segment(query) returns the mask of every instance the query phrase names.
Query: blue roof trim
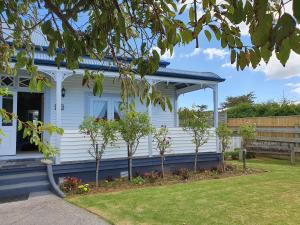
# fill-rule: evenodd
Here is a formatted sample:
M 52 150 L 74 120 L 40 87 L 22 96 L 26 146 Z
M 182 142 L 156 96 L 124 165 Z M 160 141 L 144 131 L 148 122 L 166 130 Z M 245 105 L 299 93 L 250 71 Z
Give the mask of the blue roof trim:
M 37 51 L 48 52 L 49 47 L 47 46 L 43 46 L 35 45 L 35 50 Z M 170 62 L 164 61 L 165 60 L 160 60 L 159 65 L 163 67 L 168 67 L 166 66 L 170 65 Z M 120 60 L 124 60 L 126 62 L 130 62 L 132 61 L 132 57 L 127 57 L 126 59 L 122 57 L 117 57 L 119 61 Z M 64 51 L 63 50 L 62 48 L 57 48 L 56 51 L 56 53 L 60 53 Z M 106 56 L 105 58 L 109 60 L 110 60 L 114 59 L 110 56 Z M 10 45 L 12 45 L 12 42 L 6 42 Z M 86 56 L 82 56 L 85 57 L 89 57 L 88 55 L 84 55 Z
M 178 78 L 189 79 L 200 80 L 211 81 L 222 82 L 226 80 L 224 78 L 208 76 L 202 76 L 187 74 L 178 73 L 174 72 L 160 71 L 158 70 L 155 74 L 152 74 L 154 77 L 155 75 L 159 76 L 163 76 L 173 78 Z M 79 64 L 79 68 L 82 69 L 101 70 L 113 72 L 120 72 L 117 66 L 96 65 L 92 64 L 81 64 L 83 63 Z M 52 60 L 39 59 L 35 59 L 34 62 L 37 65 L 46 65 L 57 66 L 56 63 Z M 62 62 L 60 66 L 66 66 L 66 62 Z M 16 62 L 16 58 L 14 56 L 11 61 Z

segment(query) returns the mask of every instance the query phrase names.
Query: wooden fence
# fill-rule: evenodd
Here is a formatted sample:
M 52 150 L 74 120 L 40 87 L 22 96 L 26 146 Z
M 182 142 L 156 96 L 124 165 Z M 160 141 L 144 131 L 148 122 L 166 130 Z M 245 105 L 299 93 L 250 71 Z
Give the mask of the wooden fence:
M 248 149 L 262 153 L 266 153 L 286 155 L 290 155 L 292 162 L 295 156 L 295 152 L 299 152 L 300 142 L 300 116 L 279 116 L 277 117 L 264 117 L 244 118 L 240 118 L 228 119 L 227 122 L 228 127 L 229 127 L 235 131 L 237 131 L 240 126 L 247 124 L 256 126 L 257 135 L 256 139 Z
M 227 124 L 229 127 L 234 129 L 240 127 L 241 125 L 248 124 L 255 125 L 257 129 L 257 136 L 270 137 L 278 137 L 293 138 L 298 137 L 298 135 L 297 131 L 300 126 L 300 116 L 279 116 L 275 117 L 264 117 L 242 118 L 231 118 L 227 120 Z

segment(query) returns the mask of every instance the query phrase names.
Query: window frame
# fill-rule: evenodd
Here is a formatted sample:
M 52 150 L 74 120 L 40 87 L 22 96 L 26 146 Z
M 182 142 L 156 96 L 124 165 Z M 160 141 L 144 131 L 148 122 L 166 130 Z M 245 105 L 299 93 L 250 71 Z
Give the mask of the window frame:
M 93 105 L 95 101 L 106 101 L 107 103 L 107 119 L 110 120 L 114 120 L 114 107 L 116 102 L 120 103 L 122 102 L 120 97 L 116 94 L 103 94 L 102 96 L 98 97 L 99 96 L 88 95 L 88 108 L 87 115 L 89 116 L 93 116 Z

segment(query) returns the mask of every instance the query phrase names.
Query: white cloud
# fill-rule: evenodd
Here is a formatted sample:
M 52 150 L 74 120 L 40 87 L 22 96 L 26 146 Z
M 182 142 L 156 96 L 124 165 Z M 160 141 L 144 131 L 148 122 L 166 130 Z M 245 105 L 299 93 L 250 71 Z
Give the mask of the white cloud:
M 160 56 L 161 59 L 164 60 L 169 60 L 174 58 L 175 56 L 175 52 L 174 50 L 172 56 L 169 50 L 168 50 L 162 55 L 161 56 L 161 52 L 159 48 L 158 47 L 154 47 L 149 51 L 152 52 L 152 50 L 156 50 Z
M 229 63 L 225 63 L 220 66 L 223 68 L 236 68 L 236 63 L 233 64 Z
M 241 35 L 246 36 L 250 35 L 249 34 L 249 26 L 244 22 L 240 23 L 238 26 L 240 29 Z
M 229 52 L 223 49 L 213 48 L 206 48 L 207 49 L 203 50 L 203 53 L 208 56 L 209 59 L 219 58 L 224 59 L 227 54 L 228 56 Z
M 191 53 L 183 54 L 180 55 L 181 58 L 188 58 L 196 56 L 200 54 L 201 53 L 201 49 L 199 48 L 194 48 L 192 52 Z
M 282 65 L 276 57 L 274 53 L 267 64 L 263 63 L 255 70 L 264 72 L 266 76 L 266 77 L 270 79 L 287 79 L 293 77 L 300 77 L 300 55 L 297 54 L 293 52 L 291 52 L 289 59 L 287 62 L 285 67 L 283 66 Z
M 291 91 L 296 93 L 299 94 L 300 94 L 300 83 L 287 83 L 286 86 L 288 86 L 292 88 L 292 90 Z

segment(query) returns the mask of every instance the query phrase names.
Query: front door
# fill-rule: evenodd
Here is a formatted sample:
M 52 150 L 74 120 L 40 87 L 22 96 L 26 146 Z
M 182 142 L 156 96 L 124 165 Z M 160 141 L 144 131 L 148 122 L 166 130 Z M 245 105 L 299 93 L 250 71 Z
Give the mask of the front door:
M 1 136 L 0 151 L 0 156 L 12 155 L 16 155 L 16 125 L 16 120 L 15 120 L 8 122 L 1 119 L 0 122 L 0 129 L 5 133 L 5 137 Z M 11 95 L 7 96 L 0 96 L 0 108 L 2 108 L 11 113 L 17 113 L 17 94 L 18 93 L 14 92 Z

